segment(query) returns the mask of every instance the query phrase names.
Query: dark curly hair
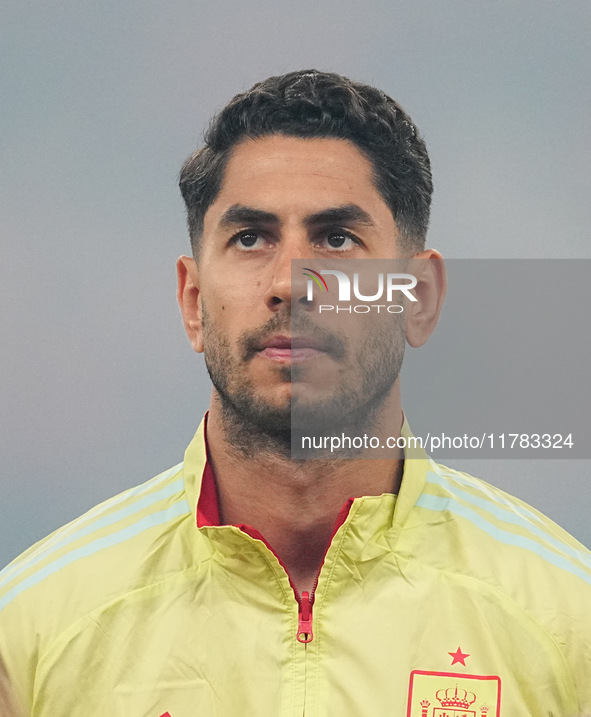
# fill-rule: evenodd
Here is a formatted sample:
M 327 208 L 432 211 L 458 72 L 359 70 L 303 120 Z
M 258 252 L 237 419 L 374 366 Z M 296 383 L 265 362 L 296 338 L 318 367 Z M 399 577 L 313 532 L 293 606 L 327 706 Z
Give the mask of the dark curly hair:
M 187 209 L 187 218 L 193 252 L 197 256 L 205 212 L 215 200 L 221 188 L 227 163 L 235 146 L 245 140 L 275 134 L 304 138 L 337 138 L 351 141 L 372 164 L 375 186 L 391 210 L 401 235 L 403 250 L 419 251 L 423 249 L 428 225 L 432 186 L 430 164 L 425 144 L 409 116 L 395 101 L 376 88 L 350 80 L 337 74 L 310 70 L 304 70 L 268 78 L 235 97 L 212 120 L 204 138 L 205 145 L 188 158 L 181 170 L 179 184 Z

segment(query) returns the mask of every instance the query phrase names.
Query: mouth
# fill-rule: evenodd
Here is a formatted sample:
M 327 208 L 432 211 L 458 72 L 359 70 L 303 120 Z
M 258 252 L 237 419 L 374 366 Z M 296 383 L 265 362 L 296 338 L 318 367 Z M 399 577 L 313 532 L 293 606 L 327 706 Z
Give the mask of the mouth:
M 262 342 L 258 351 L 258 355 L 263 358 L 278 363 L 297 363 L 310 360 L 327 354 L 328 350 L 326 344 L 319 340 L 312 337 L 300 336 L 293 337 L 285 336 L 273 336 Z

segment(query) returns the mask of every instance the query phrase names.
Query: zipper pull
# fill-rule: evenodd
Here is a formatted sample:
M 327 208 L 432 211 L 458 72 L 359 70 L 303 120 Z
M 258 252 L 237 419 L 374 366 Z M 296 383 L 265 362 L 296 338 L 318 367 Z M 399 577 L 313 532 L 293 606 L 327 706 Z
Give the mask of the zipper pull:
M 299 620 L 297 636 L 297 640 L 302 643 L 308 643 L 313 640 L 312 621 L 312 606 L 313 600 L 310 599 L 310 594 L 306 591 L 302 592 L 299 609 Z

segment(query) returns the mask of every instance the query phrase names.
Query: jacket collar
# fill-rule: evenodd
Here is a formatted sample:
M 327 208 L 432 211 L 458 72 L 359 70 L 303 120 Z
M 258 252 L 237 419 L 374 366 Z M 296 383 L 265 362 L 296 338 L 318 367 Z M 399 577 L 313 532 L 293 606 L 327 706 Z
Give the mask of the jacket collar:
M 214 526 L 219 525 L 219 516 L 218 499 L 214 473 L 207 454 L 206 435 L 207 413 L 186 451 L 183 470 L 186 494 L 194 515 L 197 527 Z M 401 486 L 393 511 L 391 528 L 401 529 L 424 488 L 426 475 L 433 463 L 422 447 L 418 445 L 405 417 L 400 434 L 406 441 L 404 452 L 404 466 Z M 364 496 L 353 500 L 352 505 L 355 509 L 352 513 L 365 513 L 370 506 L 363 508 L 364 504 L 378 504 L 383 497 L 385 503 L 391 501 L 391 493 L 381 496 Z

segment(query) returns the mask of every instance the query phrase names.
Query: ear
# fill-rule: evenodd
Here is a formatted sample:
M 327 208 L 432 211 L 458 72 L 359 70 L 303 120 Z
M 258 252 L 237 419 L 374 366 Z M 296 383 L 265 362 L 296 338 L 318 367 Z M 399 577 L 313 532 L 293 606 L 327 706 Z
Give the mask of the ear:
M 432 248 L 414 255 L 409 263 L 408 272 L 417 277 L 417 284 L 413 292 L 417 296 L 418 302 L 407 302 L 406 307 L 407 314 L 406 323 L 406 338 L 409 345 L 416 348 L 425 344 L 434 330 L 438 320 L 447 288 L 445 265 L 441 254 Z
M 194 258 L 182 255 L 177 262 L 177 277 L 178 281 L 177 292 L 177 298 L 181 311 L 186 332 L 195 351 L 199 353 L 203 352 L 202 327 L 202 311 L 199 284 L 199 273 Z

